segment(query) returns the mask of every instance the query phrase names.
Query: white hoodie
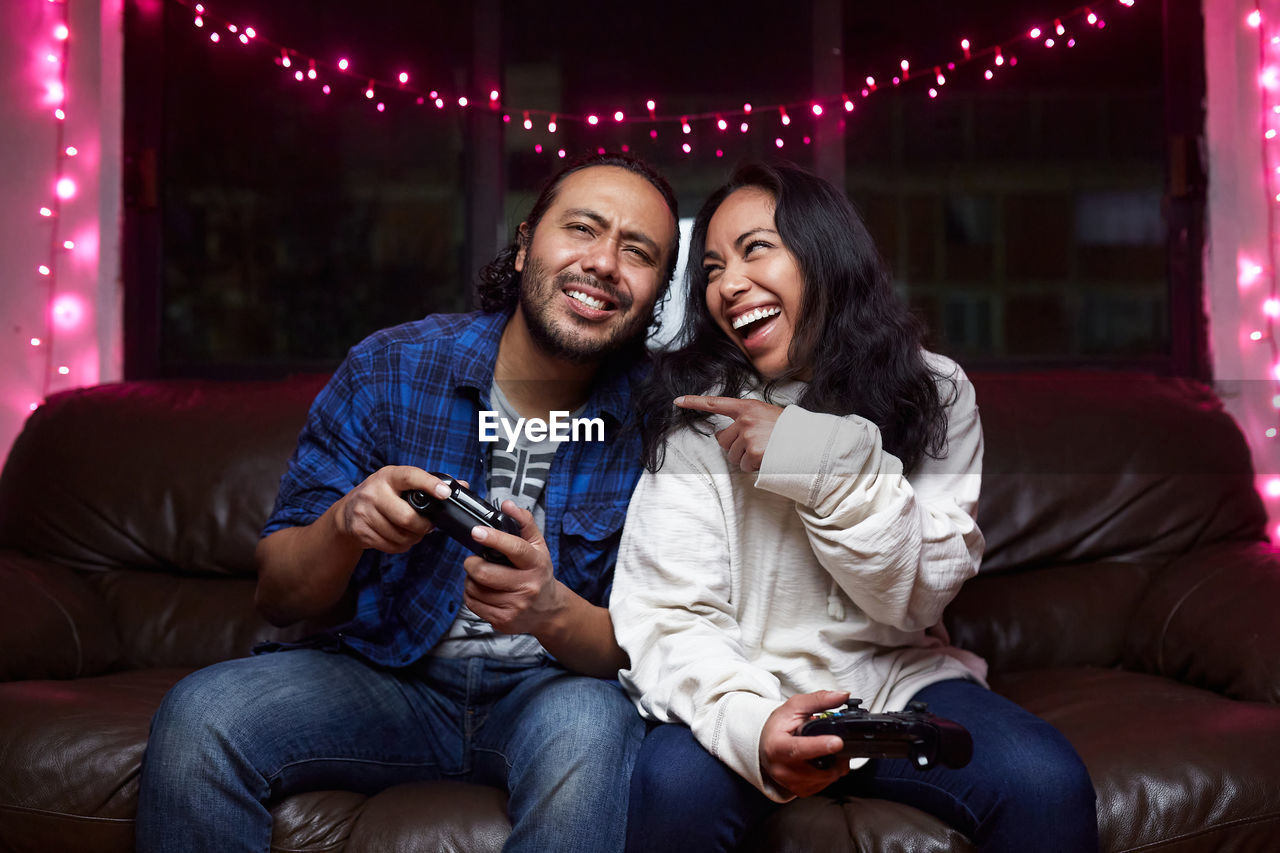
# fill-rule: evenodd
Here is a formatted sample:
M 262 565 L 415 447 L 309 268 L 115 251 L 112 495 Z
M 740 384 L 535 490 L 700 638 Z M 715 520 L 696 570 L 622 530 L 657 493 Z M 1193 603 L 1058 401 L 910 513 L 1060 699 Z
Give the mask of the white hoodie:
M 616 567 L 610 610 L 617 637 L 632 665 L 619 676 L 645 718 L 688 724 L 701 744 L 772 799 L 783 802 L 792 796 L 766 779 L 759 764 L 759 740 L 765 720 L 788 696 L 822 690 L 847 690 L 873 712 L 901 710 L 920 688 L 952 677 L 985 681 L 986 665 L 977 655 L 949 646 L 940 617 L 965 580 L 976 574 L 985 542 L 973 518 L 980 489 L 983 442 L 975 395 L 961 368 L 947 358 L 929 353 L 925 357 L 940 379 L 942 398 L 949 401 L 946 458 L 925 457 L 908 480 L 898 459 L 882 449 L 879 428 L 860 417 L 819 414 L 788 404 L 776 423 L 758 473 L 745 473 L 730 464 L 714 437 L 685 429 L 667 438 L 665 463 L 657 473 L 645 472 L 631 500 Z M 778 402 L 798 400 L 805 386 L 797 381 L 774 395 Z M 711 419 L 717 431 L 730 423 L 718 414 Z

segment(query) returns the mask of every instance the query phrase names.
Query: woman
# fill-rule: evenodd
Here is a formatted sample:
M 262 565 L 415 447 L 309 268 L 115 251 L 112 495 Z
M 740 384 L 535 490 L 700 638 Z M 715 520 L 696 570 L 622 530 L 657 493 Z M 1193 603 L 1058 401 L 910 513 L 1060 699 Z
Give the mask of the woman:
M 633 779 L 627 843 L 631 850 L 731 850 L 780 802 L 826 790 L 897 800 L 930 812 L 964 832 L 983 850 L 1096 850 L 1095 792 L 1070 743 L 1051 726 L 985 688 L 985 662 L 949 644 L 940 622 L 944 608 L 979 565 L 984 542 L 973 519 L 980 486 L 982 435 L 973 389 L 956 363 L 921 349 L 919 330 L 894 293 L 867 230 L 847 199 L 831 185 L 793 166 L 743 166 L 707 202 L 693 224 L 682 348 L 661 358 L 645 395 L 647 470 L 633 496 L 616 570 L 610 608 L 617 636 L 632 662 L 620 677 L 647 718 L 660 724 L 646 738 Z M 842 762 L 821 770 L 811 760 L 840 751 L 839 737 L 796 735 L 810 715 L 852 700 L 874 712 L 903 710 L 912 700 L 967 727 L 974 739 L 974 758 L 964 769 L 917 769 L 904 759 Z

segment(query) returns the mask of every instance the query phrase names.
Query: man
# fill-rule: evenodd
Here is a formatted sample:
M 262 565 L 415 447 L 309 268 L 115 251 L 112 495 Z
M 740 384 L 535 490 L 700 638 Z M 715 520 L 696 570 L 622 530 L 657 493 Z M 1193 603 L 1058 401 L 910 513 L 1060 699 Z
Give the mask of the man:
M 514 241 L 482 274 L 482 313 L 435 316 L 375 334 L 354 348 L 313 405 L 258 549 L 257 605 L 276 625 L 327 619 L 346 608 L 336 627 L 296 644 L 206 668 L 175 685 L 156 714 L 144 763 L 138 809 L 138 850 L 266 851 L 272 827 L 266 801 L 296 791 L 333 788 L 372 792 L 399 782 L 449 777 L 507 789 L 512 825 L 508 850 L 622 850 L 629 774 L 644 726 L 612 679 L 625 663 L 605 608 L 622 520 L 642 463 L 630 389 L 643 367 L 643 339 L 657 299 L 670 279 L 678 245 L 676 202 L 666 181 L 634 157 L 606 155 L 577 162 L 549 181 Z M 438 531 L 401 497 L 414 488 L 445 497 L 450 490 L 428 471 L 451 475 L 501 503 L 521 525 L 520 537 L 490 530 L 482 543 L 506 554 L 512 566 L 487 562 Z M 604 424 L 586 440 L 509 427 L 556 414 Z M 481 441 L 481 418 L 506 425 L 497 441 Z

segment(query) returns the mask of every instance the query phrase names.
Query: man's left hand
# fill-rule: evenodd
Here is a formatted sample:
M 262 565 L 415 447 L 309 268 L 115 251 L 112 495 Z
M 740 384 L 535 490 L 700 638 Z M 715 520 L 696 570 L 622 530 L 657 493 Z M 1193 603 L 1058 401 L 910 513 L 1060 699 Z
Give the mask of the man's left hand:
M 470 609 L 500 632 L 509 634 L 536 633 L 563 610 L 568 589 L 556 579 L 546 543 L 531 514 L 506 500 L 500 510 L 520 523 L 522 532 L 519 537 L 483 526 L 473 529 L 473 538 L 506 555 L 512 567 L 490 562 L 478 556 L 469 557 L 463 562 L 467 577 L 464 589 L 464 601 Z

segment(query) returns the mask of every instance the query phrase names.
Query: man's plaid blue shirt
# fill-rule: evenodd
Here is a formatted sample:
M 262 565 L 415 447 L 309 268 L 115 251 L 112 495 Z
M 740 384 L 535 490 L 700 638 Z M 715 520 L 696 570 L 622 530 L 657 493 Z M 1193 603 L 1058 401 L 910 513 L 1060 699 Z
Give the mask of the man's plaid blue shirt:
M 314 402 L 286 472 L 263 536 L 285 527 L 310 524 L 342 496 L 384 465 L 408 465 L 454 475 L 484 494 L 486 451 L 478 436 L 478 412 L 492 409 L 489 399 L 499 341 L 507 315 L 474 313 L 462 315 L 435 315 L 377 333 L 354 347 Z M 642 468 L 639 432 L 630 394 L 642 368 L 637 365 L 627 373 L 601 374 L 580 417 L 603 419 L 605 441 L 565 441 L 557 451 L 543 497 L 546 516 L 544 534 L 558 578 L 589 601 L 605 606 L 626 507 Z M 405 555 L 366 550 L 353 573 L 356 613 L 352 620 L 308 644 L 344 646 L 378 664 L 395 667 L 411 664 L 431 649 L 453 621 L 463 600 L 463 562 L 470 552 L 441 533 L 431 533 Z

